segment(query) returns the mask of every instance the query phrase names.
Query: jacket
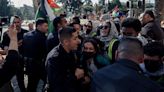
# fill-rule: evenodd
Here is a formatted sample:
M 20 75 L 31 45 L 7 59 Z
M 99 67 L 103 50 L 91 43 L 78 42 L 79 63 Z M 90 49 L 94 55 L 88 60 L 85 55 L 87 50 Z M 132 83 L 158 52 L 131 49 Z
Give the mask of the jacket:
M 58 45 L 60 46 L 57 46 L 53 49 L 51 51 L 48 55 L 46 61 L 46 69 L 48 78 L 49 88 L 49 92 L 80 92 L 76 90 L 78 89 L 77 88 L 76 81 L 77 81 L 75 75 L 76 64 L 78 64 L 75 61 L 74 54 L 73 52 L 67 53 L 64 49 L 62 45 Z
M 164 39 L 164 33 L 161 28 L 160 25 L 157 24 L 156 21 L 151 21 L 149 22 L 145 25 L 144 26 L 141 31 L 141 35 L 142 35 L 149 40 L 155 40 L 160 41 Z
M 124 59 L 120 59 L 120 60 L 113 64 L 114 65 L 108 66 L 99 71 L 94 75 L 92 85 L 91 92 L 160 92 L 160 86 L 149 79 L 142 74 L 143 73 L 138 64 L 137 64 L 130 60 Z

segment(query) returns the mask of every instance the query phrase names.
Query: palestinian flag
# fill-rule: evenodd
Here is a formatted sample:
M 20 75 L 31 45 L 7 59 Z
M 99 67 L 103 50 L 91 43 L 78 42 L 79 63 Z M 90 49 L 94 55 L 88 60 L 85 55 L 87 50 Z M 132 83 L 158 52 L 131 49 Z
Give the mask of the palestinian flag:
M 53 30 L 52 22 L 55 17 L 55 14 L 54 13 L 58 11 L 59 9 L 60 11 L 60 7 L 52 0 L 40 0 L 40 4 L 36 13 L 35 19 L 40 18 L 44 18 L 48 20 L 49 21 L 48 25 L 49 23 L 49 32 L 52 32 Z

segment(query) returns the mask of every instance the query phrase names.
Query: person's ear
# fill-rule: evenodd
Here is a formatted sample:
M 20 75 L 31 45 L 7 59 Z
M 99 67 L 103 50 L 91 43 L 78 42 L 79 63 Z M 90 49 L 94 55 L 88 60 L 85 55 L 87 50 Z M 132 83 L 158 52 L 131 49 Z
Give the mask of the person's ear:
M 69 43 L 68 40 L 63 40 L 63 44 L 67 46 L 68 46 Z

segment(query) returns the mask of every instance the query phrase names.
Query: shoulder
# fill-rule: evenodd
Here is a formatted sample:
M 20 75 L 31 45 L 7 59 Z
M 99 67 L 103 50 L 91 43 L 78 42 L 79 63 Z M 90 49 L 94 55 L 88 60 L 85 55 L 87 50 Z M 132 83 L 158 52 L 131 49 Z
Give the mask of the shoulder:
M 32 31 L 24 33 L 24 37 L 31 36 L 33 35 L 34 31 Z
M 52 62 L 52 60 L 57 59 L 59 55 L 59 46 L 57 46 L 51 50 L 48 54 L 47 56 L 46 63 L 47 64 Z
M 49 33 L 48 35 L 48 39 L 51 39 L 58 35 L 58 33 L 56 32 L 52 32 L 54 33 Z
M 30 32 L 26 30 L 24 30 L 26 29 L 21 29 L 21 32 L 23 33 Z

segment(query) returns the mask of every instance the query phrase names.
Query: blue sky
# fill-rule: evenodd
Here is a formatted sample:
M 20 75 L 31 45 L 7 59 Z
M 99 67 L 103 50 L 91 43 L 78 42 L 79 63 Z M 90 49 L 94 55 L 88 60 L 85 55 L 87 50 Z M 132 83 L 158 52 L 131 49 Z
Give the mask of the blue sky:
M 11 0 L 16 7 L 20 7 L 24 5 L 22 4 L 26 4 L 32 6 L 32 0 Z M 91 0 L 95 3 L 99 1 L 97 0 Z M 120 0 L 121 2 L 125 2 L 129 0 Z M 153 2 L 155 0 L 151 0 L 149 1 Z M 150 0 L 148 0 L 146 0 L 148 1 Z

